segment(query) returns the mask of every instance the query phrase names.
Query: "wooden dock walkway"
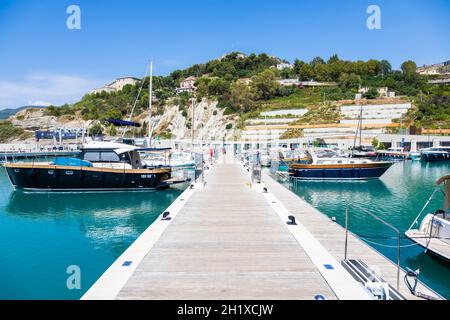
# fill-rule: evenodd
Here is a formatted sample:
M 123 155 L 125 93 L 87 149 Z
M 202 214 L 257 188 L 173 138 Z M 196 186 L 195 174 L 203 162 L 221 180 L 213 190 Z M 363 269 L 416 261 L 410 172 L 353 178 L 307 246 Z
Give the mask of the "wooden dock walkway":
M 186 190 L 170 208 L 173 219 L 169 221 L 156 220 L 136 241 L 105 273 L 85 295 L 82 299 L 154 299 L 158 300 L 207 299 L 230 299 L 250 300 L 254 299 L 309 300 L 322 297 L 329 300 L 340 299 L 369 299 L 368 293 L 339 265 L 343 255 L 343 229 L 271 178 L 264 174 L 263 179 L 270 190 L 268 194 L 262 193 L 261 185 L 250 187 L 250 178 L 241 165 L 229 156 L 219 163 L 208 173 L 206 186 L 199 187 L 197 183 L 194 190 Z M 352 236 L 350 253 L 381 269 L 386 279 L 395 287 L 391 274 L 395 269 L 395 265 Z M 285 219 L 291 210 L 299 222 L 299 226 L 288 226 Z M 403 291 L 408 298 L 415 298 Z
M 310 300 L 319 294 L 328 299 L 336 299 L 335 295 L 294 238 L 286 229 L 282 222 L 265 201 L 261 194 L 254 191 L 248 185 L 249 179 L 238 164 L 218 164 L 209 175 L 205 189 L 193 195 L 173 222 L 147 255 L 118 295 L 117 299 L 306 299 Z

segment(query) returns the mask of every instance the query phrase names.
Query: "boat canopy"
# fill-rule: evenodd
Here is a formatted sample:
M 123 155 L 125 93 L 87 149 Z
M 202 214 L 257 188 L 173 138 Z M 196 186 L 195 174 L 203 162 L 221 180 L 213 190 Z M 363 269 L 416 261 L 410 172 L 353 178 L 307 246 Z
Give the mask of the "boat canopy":
M 93 141 L 83 146 L 82 150 L 112 150 L 116 151 L 120 150 L 120 153 L 127 152 L 140 149 L 139 147 L 131 145 L 113 142 L 99 141 Z
M 116 126 L 126 126 L 137 127 L 141 127 L 141 124 L 140 124 L 136 122 L 127 121 L 118 119 L 107 119 L 106 121 Z

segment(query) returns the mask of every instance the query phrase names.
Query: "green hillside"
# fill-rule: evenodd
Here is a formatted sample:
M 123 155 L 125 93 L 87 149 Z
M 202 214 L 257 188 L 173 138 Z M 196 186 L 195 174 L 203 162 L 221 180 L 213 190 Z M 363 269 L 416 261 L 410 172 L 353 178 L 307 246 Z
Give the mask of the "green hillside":
M 335 116 L 333 101 L 352 99 L 360 86 L 366 86 L 372 88 L 364 97 L 368 99 L 376 98 L 376 88 L 385 87 L 417 103 L 418 108 L 414 110 L 404 119 L 420 126 L 450 128 L 450 114 L 448 110 L 449 88 L 444 86 L 433 86 L 427 83 L 427 77 L 416 74 L 416 64 L 410 60 L 402 64 L 401 70 L 393 70 L 390 63 L 386 60 L 352 61 L 341 60 L 336 54 L 327 60 L 317 57 L 309 62 L 295 60 L 292 68 L 278 70 L 274 67 L 284 60 L 264 54 L 251 54 L 247 56 L 236 52 L 227 55 L 220 59 L 212 60 L 203 64 L 196 64 L 186 69 L 174 71 L 166 76 L 154 77 L 154 91 L 158 101 L 154 106 L 153 112 L 161 114 L 169 103 L 181 105 L 179 110 L 183 111 L 190 98 L 188 94 L 177 96 L 175 90 L 182 80 L 190 76 L 197 77 L 195 98 L 199 101 L 204 98 L 218 100 L 218 107 L 224 109 L 224 114 L 238 114 L 242 120 L 258 115 L 260 111 L 288 108 L 309 108 L 313 110 L 308 116 L 307 122 L 333 120 Z M 78 117 L 88 120 L 104 120 L 108 118 L 119 118 L 128 116 L 138 93 L 140 84 L 134 86 L 128 85 L 121 92 L 110 93 L 88 94 L 79 102 L 71 106 L 49 107 L 46 111 L 47 115 Z M 333 82 L 336 86 L 315 88 L 289 87 L 280 86 L 277 80 L 287 78 Z M 148 91 L 149 79 L 145 77 L 142 94 L 136 106 L 135 115 L 145 111 L 148 105 Z M 326 116 L 317 118 L 321 114 Z

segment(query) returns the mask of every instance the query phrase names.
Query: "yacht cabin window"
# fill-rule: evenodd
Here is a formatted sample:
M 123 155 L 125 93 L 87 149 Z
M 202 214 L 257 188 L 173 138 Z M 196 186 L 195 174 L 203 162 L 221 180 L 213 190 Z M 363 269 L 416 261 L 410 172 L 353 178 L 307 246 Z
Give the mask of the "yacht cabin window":
M 113 151 L 85 151 L 83 155 L 83 160 L 94 162 L 130 162 L 130 158 L 127 152 L 119 155 L 117 154 Z
M 101 161 L 104 162 L 118 162 L 122 160 L 118 158 L 120 157 L 114 152 L 110 151 L 106 152 L 101 152 Z
M 92 151 L 85 151 L 83 155 L 83 160 L 94 162 L 99 162 L 100 160 L 100 152 Z

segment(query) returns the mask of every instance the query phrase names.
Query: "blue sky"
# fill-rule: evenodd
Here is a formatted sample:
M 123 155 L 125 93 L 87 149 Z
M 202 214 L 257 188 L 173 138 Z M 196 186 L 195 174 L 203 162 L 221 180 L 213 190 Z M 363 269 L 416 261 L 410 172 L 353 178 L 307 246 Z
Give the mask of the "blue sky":
M 318 55 L 327 58 L 334 53 L 347 60 L 388 59 L 397 69 L 404 60 L 413 59 L 420 65 L 450 60 L 450 0 L 317 0 L 313 1 L 293 0 L 268 1 L 264 0 L 183 0 L 150 0 L 0 0 L 0 108 L 13 107 L 29 104 L 75 102 L 89 89 L 103 85 L 116 77 L 128 75 L 143 77 L 149 57 L 154 60 L 156 74 L 166 74 L 176 69 L 207 61 L 230 51 L 264 52 L 290 60 L 297 58 L 307 61 Z M 382 30 L 370 30 L 366 27 L 367 7 L 376 3 L 381 9 Z M 74 3 L 81 8 L 81 30 L 69 30 L 66 26 L 66 8 Z

